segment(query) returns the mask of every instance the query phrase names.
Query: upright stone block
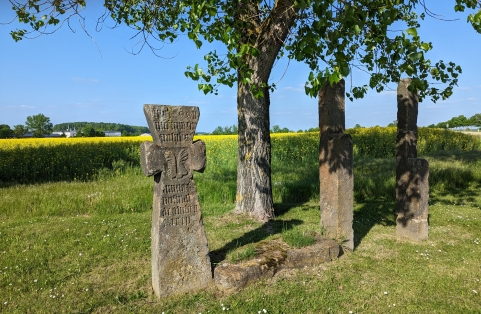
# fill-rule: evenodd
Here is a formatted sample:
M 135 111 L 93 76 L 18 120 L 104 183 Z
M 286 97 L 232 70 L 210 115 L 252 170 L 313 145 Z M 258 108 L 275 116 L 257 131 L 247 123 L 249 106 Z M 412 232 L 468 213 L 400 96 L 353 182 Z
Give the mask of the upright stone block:
M 428 203 L 429 189 L 429 164 L 427 160 L 418 158 L 409 158 L 406 163 L 402 174 L 398 180 L 398 186 L 401 191 L 398 195 L 397 208 L 396 233 L 398 237 L 415 241 L 420 241 L 428 239 L 428 223 L 429 207 Z
M 343 248 L 354 249 L 354 233 L 352 228 L 353 216 L 353 143 L 350 135 L 344 134 L 345 126 L 345 91 L 344 80 L 332 86 L 326 83 L 319 93 L 320 150 L 319 157 L 320 199 L 321 224 L 327 237 L 342 241 Z
M 398 105 L 397 120 L 397 131 L 396 154 L 396 166 L 400 163 L 406 163 L 408 158 L 417 158 L 417 145 L 418 131 L 417 127 L 418 105 L 418 96 L 412 93 L 408 89 L 411 79 L 404 79 L 399 82 L 397 92 L 397 101 Z
M 208 245 L 202 220 L 200 206 L 192 174 L 194 170 L 202 172 L 205 166 L 205 144 L 201 141 L 192 142 L 199 116 L 199 107 L 152 105 L 144 105 L 144 112 L 155 143 L 145 142 L 141 144 L 141 163 L 143 171 L 146 176 L 154 176 L 154 189 L 152 223 L 152 283 L 154 292 L 159 298 L 203 288 L 211 284 L 212 276 Z
M 429 165 L 426 160 L 417 158 L 417 143 L 418 133 L 417 126 L 418 104 L 418 97 L 408 90 L 411 80 L 409 79 L 404 79 L 399 82 L 397 93 L 398 105 L 398 111 L 397 115 L 398 121 L 396 149 L 396 210 L 397 216 L 396 233 L 398 237 L 408 239 L 414 241 L 421 241 L 428 238 L 428 212 L 429 184 L 428 180 L 429 174 Z

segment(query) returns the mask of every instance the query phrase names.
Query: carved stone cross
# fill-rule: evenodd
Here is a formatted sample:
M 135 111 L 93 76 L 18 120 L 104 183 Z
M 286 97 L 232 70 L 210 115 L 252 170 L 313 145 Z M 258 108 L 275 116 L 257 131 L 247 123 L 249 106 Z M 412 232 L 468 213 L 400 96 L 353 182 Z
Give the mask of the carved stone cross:
M 145 142 L 141 144 L 141 162 L 143 173 L 147 176 L 154 176 L 154 188 L 152 226 L 152 283 L 154 292 L 159 298 L 184 292 L 203 288 L 211 284 L 212 276 L 208 245 L 202 221 L 200 206 L 192 173 L 196 171 L 203 172 L 206 162 L 204 141 L 192 141 L 199 117 L 199 107 L 184 106 L 144 105 L 144 111 L 154 142 Z

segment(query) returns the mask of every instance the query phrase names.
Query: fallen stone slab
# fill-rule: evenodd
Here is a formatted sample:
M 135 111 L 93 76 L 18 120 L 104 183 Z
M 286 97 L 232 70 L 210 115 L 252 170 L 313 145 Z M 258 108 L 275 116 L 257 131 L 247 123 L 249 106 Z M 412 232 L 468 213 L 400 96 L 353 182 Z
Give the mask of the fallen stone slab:
M 258 280 L 270 278 L 278 271 L 282 269 L 291 269 L 302 268 L 308 266 L 316 266 L 319 264 L 330 262 L 338 258 L 340 250 L 339 244 L 333 240 L 319 237 L 316 237 L 316 243 L 310 246 L 301 248 L 289 248 L 285 243 L 275 240 L 261 242 L 256 249 L 258 255 L 256 259 L 236 264 L 231 264 L 227 262 L 221 262 L 214 270 L 214 281 L 215 285 L 218 289 L 228 293 L 237 291 Z

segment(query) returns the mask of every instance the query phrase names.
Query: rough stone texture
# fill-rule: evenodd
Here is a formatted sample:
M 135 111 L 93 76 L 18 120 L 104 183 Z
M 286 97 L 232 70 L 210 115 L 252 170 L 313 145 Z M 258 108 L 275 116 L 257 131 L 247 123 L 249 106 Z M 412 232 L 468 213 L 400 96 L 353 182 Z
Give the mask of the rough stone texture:
M 344 134 L 345 126 L 345 91 L 344 80 L 332 86 L 326 83 L 319 93 L 320 150 L 319 157 L 320 198 L 321 224 L 326 236 L 343 242 L 343 247 L 354 250 L 354 233 L 352 228 L 353 216 L 353 189 L 354 185 L 353 172 L 353 144 L 350 135 Z
M 214 278 L 215 284 L 218 289 L 229 293 L 237 291 L 243 288 L 249 284 L 258 280 L 272 277 L 274 274 L 274 268 L 272 268 L 267 265 L 263 265 L 256 261 L 249 262 L 251 263 L 232 265 L 227 263 L 216 267 L 214 271 Z
M 397 117 L 398 121 L 396 151 L 396 210 L 397 216 L 396 233 L 398 237 L 414 241 L 421 241 L 428 238 L 428 215 L 429 183 L 428 179 L 429 175 L 429 165 L 426 160 L 417 158 L 417 143 L 418 133 L 417 126 L 418 104 L 418 97 L 409 91 L 408 87 L 411 81 L 410 79 L 404 79 L 399 82 L 397 93 L 398 107 Z
M 318 240 L 314 245 L 307 247 L 296 249 L 289 250 L 285 262 L 281 266 L 281 268 L 301 268 L 306 266 L 310 266 L 330 262 L 338 258 L 340 252 L 340 248 L 337 242 L 329 239 Z
M 396 233 L 398 237 L 416 241 L 420 241 L 428 239 L 428 217 L 429 213 L 428 209 L 429 183 L 428 179 L 429 175 L 429 164 L 427 160 L 418 158 L 411 158 L 407 161 L 404 173 L 399 178 L 398 183 L 404 192 L 400 194 L 397 200 L 398 210 L 397 215 Z
M 144 105 L 144 112 L 155 143 L 145 142 L 141 144 L 141 162 L 143 171 L 146 176 L 154 176 L 154 190 L 152 222 L 152 283 L 154 292 L 159 298 L 203 288 L 212 283 L 212 274 L 207 240 L 203 225 L 196 187 L 192 175 L 193 171 L 203 171 L 206 162 L 205 151 L 205 144 L 201 141 L 192 142 L 199 116 L 199 107 L 153 105 Z
M 307 247 L 296 249 L 290 249 L 285 245 L 277 242 L 264 244 L 264 246 L 257 249 L 261 251 L 257 259 L 238 264 L 223 263 L 215 268 L 214 273 L 214 280 L 217 288 L 225 292 L 234 292 L 243 288 L 256 280 L 270 278 L 278 271 L 282 269 L 286 269 L 301 268 L 307 266 L 316 266 L 323 263 L 330 262 L 338 258 L 340 249 L 338 243 L 329 239 L 317 237 L 314 245 Z
M 407 89 L 411 81 L 410 79 L 404 79 L 399 82 L 397 92 L 398 111 L 397 114 L 397 130 L 396 153 L 396 165 L 407 162 L 407 158 L 417 158 L 417 145 L 418 131 L 417 127 L 418 105 L 418 97 Z

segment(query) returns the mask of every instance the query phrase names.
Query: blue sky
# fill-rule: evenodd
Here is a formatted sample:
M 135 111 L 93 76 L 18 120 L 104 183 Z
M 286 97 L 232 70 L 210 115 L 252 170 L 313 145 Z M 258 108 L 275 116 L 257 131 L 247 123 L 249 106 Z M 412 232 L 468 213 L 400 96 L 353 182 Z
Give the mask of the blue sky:
M 102 12 L 101 5 L 88 3 L 86 13 L 86 27 L 93 39 L 86 35 L 76 20 L 71 22 L 71 26 L 75 33 L 65 25 L 53 35 L 44 35 L 32 40 L 13 41 L 9 34 L 18 24 L 0 25 L 0 123 L 9 125 L 24 124 L 27 116 L 41 113 L 50 118 L 53 124 L 78 121 L 107 122 L 147 126 L 142 108 L 143 104 L 198 105 L 202 114 L 196 131 L 211 132 L 218 126 L 227 126 L 237 123 L 236 88 L 221 87 L 219 95 L 205 95 L 197 89 L 197 84 L 184 76 L 185 68 L 202 62 L 204 56 L 212 46 L 204 45 L 201 51 L 183 35 L 175 44 L 165 46 L 159 53 L 163 58 L 156 57 L 148 48 L 136 56 L 127 52 L 137 48 L 135 40 L 128 40 L 134 33 L 125 27 L 95 31 L 96 19 Z M 463 72 L 453 96 L 449 100 L 433 103 L 427 99 L 420 103 L 418 119 L 418 125 L 423 126 L 447 120 L 454 116 L 463 115 L 469 117 L 481 111 L 481 34 L 476 33 L 466 21 L 466 13 L 453 12 L 454 0 L 426 0 L 428 7 L 435 13 L 443 15 L 446 19 L 460 19 L 452 22 L 442 21 L 427 17 L 418 32 L 423 40 L 433 42 L 434 49 L 426 55 L 434 63 L 439 60 L 452 61 L 462 66 Z M 318 126 L 317 100 L 304 95 L 304 85 L 309 72 L 305 65 L 283 59 L 277 63 L 271 75 L 271 82 L 277 83 L 277 89 L 271 96 L 271 124 L 296 130 Z M 386 125 L 396 119 L 396 85 L 392 85 L 393 91 L 378 93 L 370 90 L 363 100 L 346 101 L 346 127 L 352 127 L 357 123 L 363 126 Z M 0 0 L 0 23 L 9 21 L 15 16 L 7 1 Z M 365 84 L 368 78 L 361 72 L 355 71 L 347 80 L 347 89 L 350 83 Z

